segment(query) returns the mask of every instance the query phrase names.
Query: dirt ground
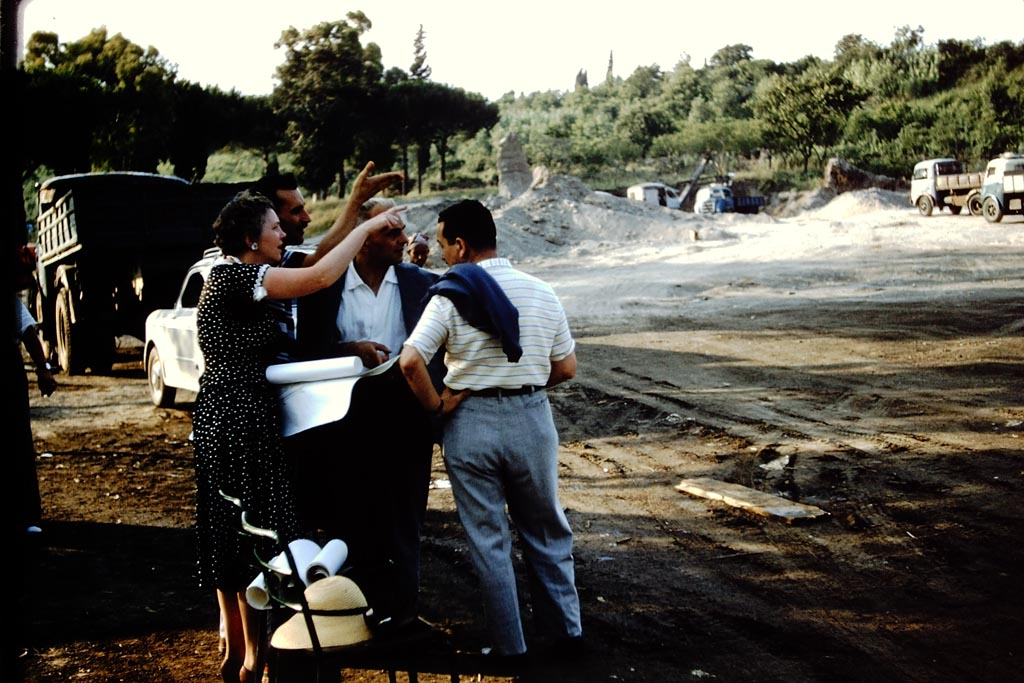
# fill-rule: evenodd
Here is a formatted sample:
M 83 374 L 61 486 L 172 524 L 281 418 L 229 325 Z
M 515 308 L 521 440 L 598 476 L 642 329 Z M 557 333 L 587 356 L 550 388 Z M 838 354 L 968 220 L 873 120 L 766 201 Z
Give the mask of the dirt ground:
M 572 668 L 535 667 L 518 678 L 523 681 L 966 681 L 1021 681 L 1024 623 L 1024 525 L 1024 222 L 1014 218 L 994 227 L 979 217 L 941 215 L 925 218 L 896 203 L 857 209 L 834 204 L 795 216 L 668 217 L 667 210 L 624 214 L 619 238 L 553 241 L 543 230 L 570 231 L 579 223 L 534 222 L 536 236 L 556 252 L 522 259 L 522 267 L 556 284 L 578 341 L 578 378 L 550 392 L 561 436 L 561 497 L 576 535 L 577 578 L 590 653 Z M 112 376 L 59 376 L 61 386 L 51 398 L 31 397 L 45 520 L 39 547 L 24 557 L 29 570 L 22 665 L 25 681 L 217 681 L 217 612 L 213 597 L 195 588 L 191 534 L 194 500 L 188 395 L 171 411 L 150 405 L 137 347 L 126 345 Z M 468 648 L 483 644 L 476 587 L 438 454 L 424 540 L 423 613 Z M 827 515 L 793 524 L 681 492 L 677 483 L 705 476 L 818 507 Z M 610 198 L 575 202 L 569 213 L 587 222 Z M 345 680 L 385 681 L 383 672 L 350 672 Z

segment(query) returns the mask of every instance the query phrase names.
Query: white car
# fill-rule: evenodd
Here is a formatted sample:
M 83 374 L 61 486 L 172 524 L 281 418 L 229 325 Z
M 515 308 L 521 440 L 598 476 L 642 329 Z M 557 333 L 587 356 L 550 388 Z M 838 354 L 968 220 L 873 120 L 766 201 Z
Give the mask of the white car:
M 203 258 L 192 265 L 186 275 L 174 307 L 169 309 L 158 309 L 149 314 L 145 323 L 145 340 L 143 356 L 143 364 L 146 371 L 152 403 L 159 407 L 173 407 L 178 389 L 199 392 L 199 378 L 204 368 L 204 360 L 198 344 L 196 318 L 196 309 L 203 286 L 213 263 L 220 253 L 220 249 L 212 248 L 204 252 Z

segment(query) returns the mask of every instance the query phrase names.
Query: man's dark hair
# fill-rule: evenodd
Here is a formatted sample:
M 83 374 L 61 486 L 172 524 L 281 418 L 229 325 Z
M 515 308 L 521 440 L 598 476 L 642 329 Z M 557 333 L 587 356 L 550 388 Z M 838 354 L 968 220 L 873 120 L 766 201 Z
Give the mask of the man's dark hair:
M 248 240 L 258 241 L 263 228 L 263 222 L 268 210 L 273 210 L 272 202 L 265 196 L 246 190 L 239 193 L 223 207 L 213 225 L 214 242 L 226 255 L 239 256 L 245 252 L 248 246 Z
M 443 236 L 449 244 L 454 243 L 456 238 L 462 238 L 468 247 L 477 250 L 496 249 L 496 227 L 491 212 L 477 200 L 463 200 L 440 211 L 438 217 L 438 223 L 444 223 Z
M 265 175 L 256 181 L 249 190 L 252 192 L 264 196 L 272 202 L 276 208 L 279 204 L 279 200 L 276 193 L 280 190 L 298 190 L 298 184 L 297 179 L 293 173 L 274 173 Z

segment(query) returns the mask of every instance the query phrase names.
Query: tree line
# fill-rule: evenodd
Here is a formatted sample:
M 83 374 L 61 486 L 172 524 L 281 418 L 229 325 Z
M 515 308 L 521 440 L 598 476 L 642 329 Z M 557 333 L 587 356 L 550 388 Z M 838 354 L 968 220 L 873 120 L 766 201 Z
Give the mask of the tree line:
M 361 40 L 372 24 L 363 12 L 350 12 L 345 20 L 283 30 L 277 46 L 285 49 L 273 94 L 261 98 L 178 80 L 174 67 L 153 48 L 144 49 L 101 28 L 74 42 L 61 43 L 55 33 L 32 34 L 20 72 L 30 110 L 23 167 L 26 179 L 42 168 L 54 173 L 106 170 L 153 171 L 168 162 L 176 175 L 192 180 L 203 179 L 210 154 L 225 148 L 257 150 L 271 170 L 285 153 L 312 195 L 344 194 L 348 171 L 373 158 L 379 168 L 403 169 L 417 190 L 496 184 L 497 143 L 515 131 L 531 163 L 589 180 L 601 178 L 610 169 L 659 168 L 682 173 L 708 157 L 722 170 L 757 164 L 776 173 L 809 174 L 831 155 L 876 173 L 905 178 L 918 160 L 953 155 L 975 169 L 1004 151 L 1024 152 L 1024 43 L 945 40 L 926 45 L 921 28 L 900 27 L 889 46 L 877 45 L 854 33 L 841 38 L 830 61 L 811 56 L 785 64 L 754 58 L 752 47 L 740 44 L 723 47 L 698 69 L 686 57 L 667 72 L 654 63 L 622 78 L 615 75 L 612 56 L 603 81 L 591 87 L 586 72 L 577 72 L 572 90 L 503 95 L 493 104 L 478 94 L 431 81 L 422 26 L 414 39 L 414 61 L 408 70 L 384 69 L 379 46 Z
M 280 155 L 288 153 L 305 186 L 313 195 L 344 194 L 348 172 L 373 158 L 381 170 L 397 165 L 420 186 L 435 153 L 444 179 L 451 137 L 470 136 L 497 123 L 498 108 L 478 94 L 430 81 L 422 26 L 415 39 L 416 55 L 409 72 L 396 68 L 384 70 L 380 48 L 374 43 L 362 44 L 361 37 L 372 25 L 363 12 L 350 12 L 344 20 L 321 23 L 303 31 L 288 27 L 275 45 L 285 51 L 285 60 L 277 69 L 278 84 L 270 96 L 247 96 L 178 79 L 175 68 L 153 47 L 143 49 L 120 34 L 109 36 L 105 28 L 95 29 L 82 39 L 62 43 L 54 32 L 36 32 L 29 38 L 19 75 L 25 103 L 30 103 L 31 116 L 27 116 L 22 167 L 26 178 L 38 174 L 40 168 L 51 174 L 109 170 L 155 172 L 162 163 L 169 163 L 174 174 L 194 182 L 203 179 L 209 155 L 226 147 L 258 151 L 270 171 L 278 167 Z
M 590 87 L 586 72 L 577 73 L 574 90 L 566 93 L 540 92 L 518 97 L 509 92 L 498 101 L 501 114 L 492 139 L 516 130 L 530 161 L 585 178 L 598 176 L 609 167 L 625 168 L 658 159 L 662 168 L 693 168 L 701 158 L 713 158 L 719 168 L 731 168 L 754 160 L 772 169 L 819 173 L 825 159 L 838 156 L 875 173 L 906 179 L 917 161 L 933 157 L 957 157 L 976 169 L 1003 152 L 1024 152 L 1024 42 L 983 45 L 981 41 L 942 40 L 933 46 L 924 43 L 922 28 L 901 27 L 888 47 L 875 44 L 854 33 L 837 42 L 832 61 L 809 56 L 790 64 L 754 59 L 751 47 L 740 44 L 723 47 L 698 69 L 686 57 L 667 72 L 654 65 L 639 68 L 626 78 L 615 77 L 612 58 L 604 81 Z

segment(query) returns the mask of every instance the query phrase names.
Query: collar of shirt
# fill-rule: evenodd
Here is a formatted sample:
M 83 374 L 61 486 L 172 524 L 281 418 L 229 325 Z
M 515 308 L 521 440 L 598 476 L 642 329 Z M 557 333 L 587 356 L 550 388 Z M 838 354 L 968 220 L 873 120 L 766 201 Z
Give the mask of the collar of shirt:
M 358 273 L 354 263 L 350 263 L 346 274 L 344 286 L 345 291 L 350 291 L 362 287 L 369 288 Z M 397 285 L 398 281 L 394 266 L 390 266 L 386 273 L 383 281 Z
M 497 266 L 506 266 L 511 267 L 511 264 L 508 258 L 504 257 L 493 257 L 495 258 L 485 259 L 477 262 L 477 265 L 483 268 L 487 268 Z

